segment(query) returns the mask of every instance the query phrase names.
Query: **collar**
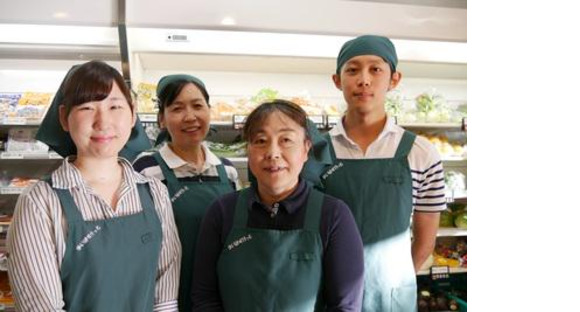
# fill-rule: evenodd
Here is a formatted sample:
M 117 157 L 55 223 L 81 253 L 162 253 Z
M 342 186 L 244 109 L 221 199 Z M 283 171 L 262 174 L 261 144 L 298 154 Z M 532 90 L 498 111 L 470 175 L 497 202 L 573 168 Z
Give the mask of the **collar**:
M 163 146 L 159 149 L 159 153 L 170 169 L 174 169 L 185 166 L 191 166 L 179 156 L 169 147 L 167 142 L 162 145 Z M 205 171 L 205 169 L 211 166 L 216 166 L 221 164 L 221 160 L 214 153 L 210 151 L 205 142 L 202 142 L 201 146 L 205 154 L 205 162 L 203 167 Z
M 344 127 L 344 115 L 341 119 L 341 122 L 338 123 L 328 132 L 330 136 L 334 137 L 338 137 L 342 136 L 343 138 L 351 143 L 356 145 L 347 135 L 346 131 Z M 396 128 L 395 119 L 387 114 L 387 120 L 383 129 L 377 138 L 380 139 L 384 137 L 389 133 L 393 133 L 397 132 Z
M 286 210 L 288 214 L 293 214 L 301 208 L 306 205 L 310 189 L 305 181 L 300 177 L 298 186 L 291 195 L 279 202 L 279 208 Z M 263 209 L 269 212 L 271 208 L 261 202 L 258 195 L 256 186 L 252 185 L 251 187 L 249 199 L 249 209 L 253 209 L 258 208 Z
M 86 185 L 78 168 L 71 163 L 76 159 L 76 156 L 67 156 L 64 160 L 61 166 L 53 172 L 51 176 L 53 187 L 61 189 L 67 189 L 78 188 L 84 190 L 86 189 Z M 135 185 L 137 183 L 147 183 L 149 179 L 135 172 L 130 162 L 124 158 L 118 157 L 118 163 L 122 166 L 123 174 L 123 184 L 131 186 Z

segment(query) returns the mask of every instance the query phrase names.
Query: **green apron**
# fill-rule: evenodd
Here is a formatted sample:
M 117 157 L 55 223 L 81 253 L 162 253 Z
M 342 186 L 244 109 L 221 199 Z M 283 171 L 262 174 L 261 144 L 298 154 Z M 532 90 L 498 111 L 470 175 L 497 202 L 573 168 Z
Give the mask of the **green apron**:
M 249 204 L 249 188 L 240 191 L 235 210 L 233 225 L 218 261 L 217 270 L 221 298 L 225 311 L 294 311 L 299 312 L 314 311 L 321 284 L 322 274 L 322 243 L 320 235 L 320 224 L 323 194 L 313 189 L 310 189 L 303 229 L 282 231 L 278 230 L 247 228 Z
M 143 211 L 137 214 L 96 221 L 84 221 L 78 208 L 68 190 L 53 188 L 58 196 L 63 208 L 68 225 L 68 236 L 66 240 L 66 251 L 62 262 L 61 273 L 65 310 L 71 312 L 81 311 L 86 312 L 139 311 L 148 312 L 153 310 L 158 260 L 161 248 L 162 234 L 161 223 L 156 213 L 148 184 L 138 184 L 137 186 Z
M 416 278 L 411 253 L 410 220 L 413 206 L 412 191 L 412 177 L 407 158 L 416 136 L 411 132 L 405 131 L 394 158 L 382 159 L 337 159 L 330 137 L 327 135 L 334 164 L 322 176 L 325 192 L 346 202 L 352 211 L 363 241 L 365 265 L 365 278 L 363 304 L 363 311 L 373 312 L 378 311 L 386 312 L 395 311 L 416 311 Z
M 178 300 L 179 310 L 189 312 L 192 310 L 191 293 L 191 289 L 193 278 L 193 269 L 195 252 L 200 225 L 207 209 L 213 201 L 222 195 L 235 191 L 227 176 L 225 169 L 223 165 L 218 165 L 217 169 L 219 176 L 219 181 L 207 181 L 179 182 L 172 169 L 169 168 L 158 152 L 153 154 L 160 167 L 167 182 L 167 186 L 172 203 L 176 225 L 182 246 L 182 253 L 179 292 Z

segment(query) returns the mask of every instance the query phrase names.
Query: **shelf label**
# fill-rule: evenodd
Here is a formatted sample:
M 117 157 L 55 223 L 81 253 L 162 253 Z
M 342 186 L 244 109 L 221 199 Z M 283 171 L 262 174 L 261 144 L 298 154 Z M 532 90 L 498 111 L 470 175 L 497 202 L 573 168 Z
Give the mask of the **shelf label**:
M 26 125 L 27 123 L 27 119 L 24 117 L 4 117 L 3 120 L 3 124 L 8 125 Z
M 318 127 L 316 128 L 322 129 L 325 127 L 324 116 L 322 115 L 309 115 L 308 118 Z
M 430 270 L 431 279 L 433 280 L 448 279 L 450 276 L 450 271 L 449 266 L 432 266 Z
M 232 116 L 233 120 L 233 125 L 234 129 L 239 130 L 237 129 L 242 129 L 247 117 L 246 115 L 234 115 Z
M 23 153 L 19 152 L 2 152 L 0 155 L 0 159 L 24 159 L 24 157 Z
M 157 115 L 155 114 L 139 114 L 139 119 L 140 117 L 141 122 L 148 122 L 152 123 L 153 122 L 157 122 Z
M 0 194 L 18 194 L 22 193 L 22 192 L 24 188 L 12 187 L 2 187 L 4 188 L 0 188 Z

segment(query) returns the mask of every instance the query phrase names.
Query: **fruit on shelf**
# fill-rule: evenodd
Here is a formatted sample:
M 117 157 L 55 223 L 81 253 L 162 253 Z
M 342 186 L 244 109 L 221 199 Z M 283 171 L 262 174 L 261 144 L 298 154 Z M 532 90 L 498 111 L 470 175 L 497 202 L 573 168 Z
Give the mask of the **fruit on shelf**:
M 439 227 L 453 227 L 454 225 L 454 218 L 453 214 L 450 209 L 448 209 L 446 210 L 441 212 L 440 217 Z
M 454 223 L 457 228 L 466 229 L 467 229 L 467 211 L 462 211 L 464 212 L 461 212 L 455 216 Z

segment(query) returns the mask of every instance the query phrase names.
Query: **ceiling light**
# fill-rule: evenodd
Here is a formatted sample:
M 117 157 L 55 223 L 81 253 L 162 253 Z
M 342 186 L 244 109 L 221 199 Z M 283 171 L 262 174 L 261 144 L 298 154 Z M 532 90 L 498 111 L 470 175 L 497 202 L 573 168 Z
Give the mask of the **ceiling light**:
M 226 16 L 226 17 L 222 19 L 221 24 L 224 25 L 229 26 L 236 25 L 236 22 L 234 18 L 229 16 Z
M 63 19 L 68 17 L 68 13 L 64 12 L 56 12 L 52 14 L 53 18 L 59 19 Z

